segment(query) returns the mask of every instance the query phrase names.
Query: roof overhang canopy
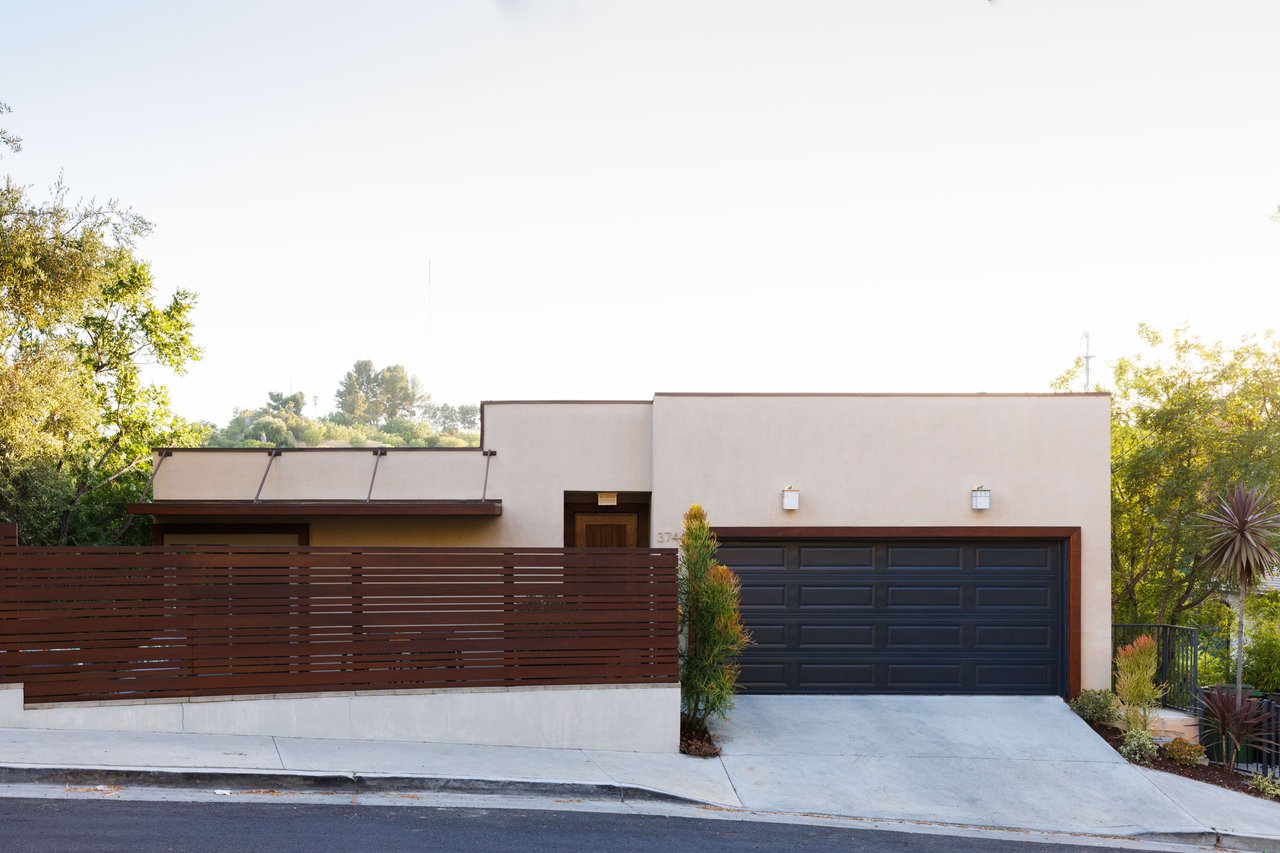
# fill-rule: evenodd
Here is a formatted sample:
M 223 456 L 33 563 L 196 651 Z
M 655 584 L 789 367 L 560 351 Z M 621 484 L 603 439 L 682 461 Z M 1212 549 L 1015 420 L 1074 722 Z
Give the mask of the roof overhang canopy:
M 502 514 L 502 501 L 497 499 L 480 500 L 422 500 L 410 501 L 376 500 L 369 501 L 307 500 L 238 501 L 234 500 L 175 500 L 129 503 L 126 510 L 131 514 L 159 517 L 183 516 L 221 517 L 388 516 L 412 517 L 419 516 L 498 516 Z

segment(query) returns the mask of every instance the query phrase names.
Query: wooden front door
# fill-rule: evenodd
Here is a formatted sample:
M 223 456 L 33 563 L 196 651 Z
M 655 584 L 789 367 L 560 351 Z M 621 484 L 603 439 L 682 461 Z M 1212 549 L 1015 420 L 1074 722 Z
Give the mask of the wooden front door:
M 638 515 L 633 513 L 576 513 L 574 528 L 574 547 L 633 548 L 638 546 Z

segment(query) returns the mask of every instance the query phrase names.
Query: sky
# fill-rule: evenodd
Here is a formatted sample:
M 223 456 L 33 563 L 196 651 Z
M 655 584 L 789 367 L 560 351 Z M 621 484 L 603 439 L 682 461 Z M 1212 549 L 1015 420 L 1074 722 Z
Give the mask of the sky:
M 1088 330 L 1096 367 L 1138 349 L 1138 322 L 1230 341 L 1277 326 L 1280 285 L 1280 3 L 1086 0 L 707 1 L 471 0 L 456 2 L 2 2 L 0 98 L 14 109 L 0 124 L 24 139 L 24 152 L 0 160 L 0 170 L 41 192 L 61 173 L 77 196 L 120 199 L 157 225 L 140 249 L 165 294 L 181 286 L 199 292 L 195 333 L 206 354 L 184 377 L 162 375 L 181 414 L 220 423 L 274 391 L 305 391 L 312 415 L 329 411 L 340 376 L 356 359 L 405 364 L 442 403 L 502 399 L 647 399 L 656 391 L 1041 391 L 1080 354 Z

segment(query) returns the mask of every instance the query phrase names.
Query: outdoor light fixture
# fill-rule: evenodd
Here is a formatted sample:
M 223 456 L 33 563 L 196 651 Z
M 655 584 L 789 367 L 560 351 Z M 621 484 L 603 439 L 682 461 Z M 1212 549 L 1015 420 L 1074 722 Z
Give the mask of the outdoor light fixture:
M 971 491 L 971 505 L 973 510 L 989 510 L 991 503 L 991 490 L 983 486 L 978 486 Z
M 618 497 L 616 492 L 597 492 L 597 506 L 616 506 L 618 503 Z
M 800 493 L 798 489 L 788 486 L 782 490 L 782 509 L 789 511 L 793 511 L 798 510 L 799 506 Z

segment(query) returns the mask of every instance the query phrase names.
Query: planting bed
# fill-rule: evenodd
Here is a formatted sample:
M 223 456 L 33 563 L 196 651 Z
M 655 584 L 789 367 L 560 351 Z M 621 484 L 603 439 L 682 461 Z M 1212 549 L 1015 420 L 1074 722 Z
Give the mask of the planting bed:
M 1181 765 L 1169 758 L 1162 748 L 1147 766 L 1154 769 L 1251 795 L 1263 799 L 1270 800 L 1248 785 L 1248 777 L 1214 764 L 1206 765 Z M 1123 742 L 1123 733 L 1116 727 L 1091 725 L 1095 732 L 1118 751 Z

